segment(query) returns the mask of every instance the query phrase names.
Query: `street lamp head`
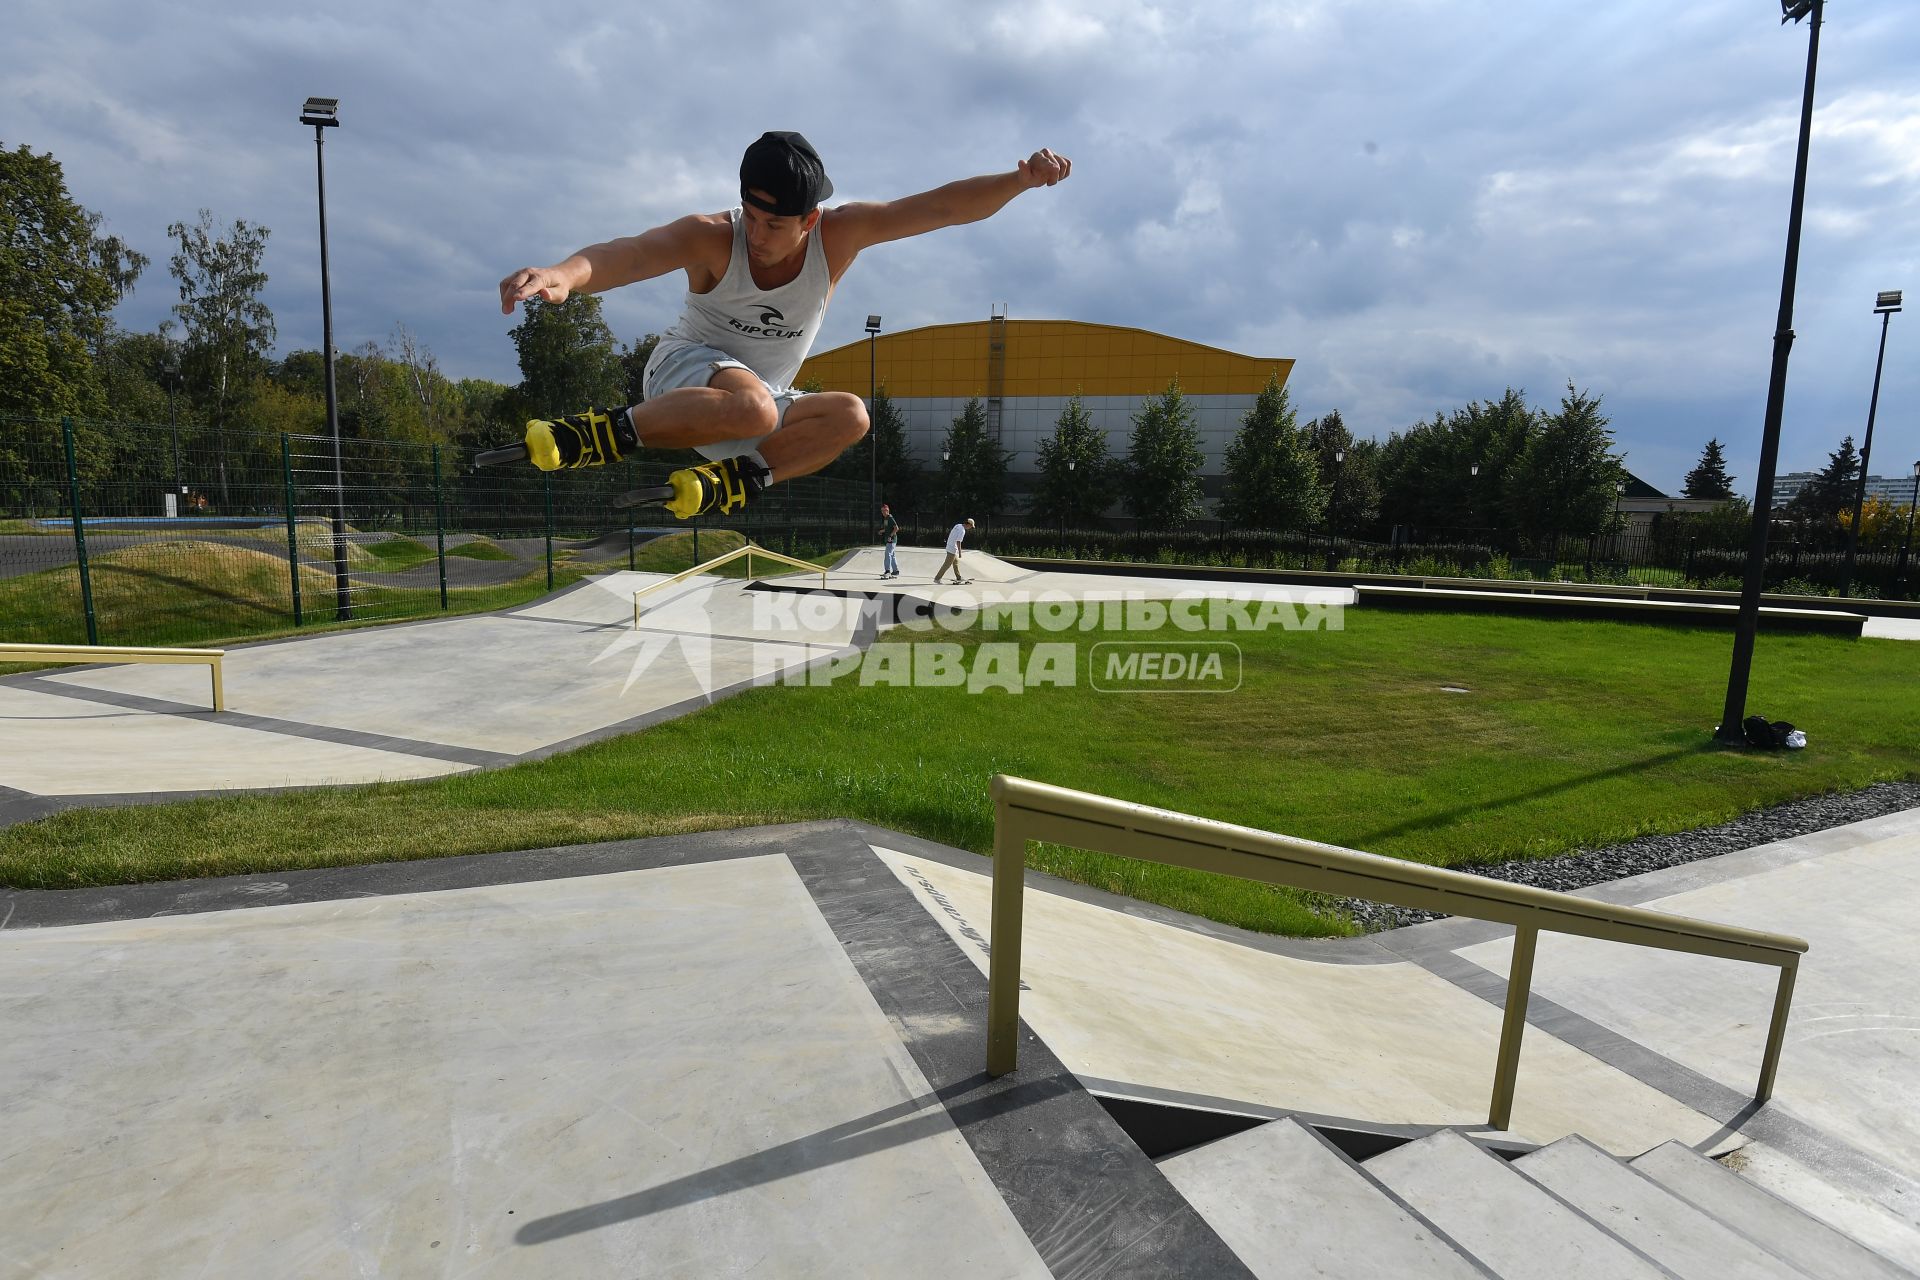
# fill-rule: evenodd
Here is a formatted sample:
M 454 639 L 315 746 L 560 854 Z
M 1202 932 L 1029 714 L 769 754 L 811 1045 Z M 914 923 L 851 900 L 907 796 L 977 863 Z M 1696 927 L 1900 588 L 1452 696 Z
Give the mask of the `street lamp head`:
M 881 327 L 881 316 L 874 314 L 867 315 L 865 328 L 868 333 L 873 334 L 878 332 Z
M 1343 464 L 1346 455 L 1344 449 L 1334 451 L 1334 460 L 1337 464 Z
M 1470 476 L 1477 477 L 1480 469 L 1480 465 L 1476 463 L 1470 466 Z
M 1623 495 L 1627 486 L 1624 481 L 1616 481 L 1616 495 Z
M 321 127 L 337 127 L 339 123 L 337 117 L 338 99 L 330 98 L 309 97 L 304 104 L 300 118 L 300 123 Z
M 1807 15 L 1813 8 L 1814 0 L 1781 0 L 1781 6 L 1782 14 L 1781 23 L 1796 22 Z
M 1874 310 L 1876 314 L 1886 314 L 1898 312 L 1902 309 L 1903 294 L 1901 290 L 1879 291 Z
M 944 449 L 943 447 L 942 456 L 943 463 L 950 460 L 951 453 L 950 449 Z
M 1075 459 L 1069 459 L 1067 463 L 1068 469 L 1070 473 L 1075 471 L 1077 464 Z

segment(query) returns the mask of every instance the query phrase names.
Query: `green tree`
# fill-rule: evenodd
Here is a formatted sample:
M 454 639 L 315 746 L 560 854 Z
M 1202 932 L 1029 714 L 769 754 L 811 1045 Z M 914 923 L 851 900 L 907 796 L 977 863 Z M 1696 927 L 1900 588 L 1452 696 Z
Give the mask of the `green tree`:
M 1695 539 L 1699 547 L 1712 549 L 1741 550 L 1748 546 L 1752 527 L 1752 511 L 1750 503 L 1739 497 L 1731 497 L 1708 511 L 1684 517 L 1684 536 Z
M 1476 402 L 1391 436 L 1377 457 L 1381 516 L 1390 522 L 1428 528 L 1511 528 L 1518 522 L 1508 503 L 1511 472 L 1539 429 L 1541 415 L 1527 406 L 1523 391 L 1509 387 L 1500 399 Z
M 645 369 L 660 340 L 660 334 L 649 332 L 636 342 L 621 349 L 619 358 L 622 369 L 624 396 L 623 404 L 629 405 L 641 403 L 645 399 L 644 382 Z
M 462 405 L 452 382 L 443 375 L 436 357 L 427 345 L 402 323 L 396 323 L 388 356 L 398 368 L 404 388 L 421 428 L 423 438 L 434 443 L 446 443 L 458 437 Z
M 1037 451 L 1038 482 L 1030 511 L 1036 521 L 1056 525 L 1089 526 L 1102 515 L 1110 504 L 1116 463 L 1109 453 L 1106 433 L 1094 424 L 1078 393 L 1073 396 L 1057 418 L 1054 433 L 1040 442 Z
M 1381 447 L 1373 440 L 1355 441 L 1337 409 L 1309 423 L 1301 433 L 1318 469 L 1325 502 L 1325 525 L 1336 532 L 1356 535 L 1369 531 L 1378 519 L 1380 498 L 1377 470 Z
M 217 233 L 210 211 L 201 209 L 196 224 L 173 223 L 167 232 L 177 245 L 168 265 L 179 286 L 180 301 L 172 308 L 184 327 L 183 370 L 187 393 L 201 405 L 214 430 L 222 435 L 215 448 L 221 509 L 232 509 L 228 463 L 232 452 L 224 436 L 237 408 L 250 398 L 256 381 L 265 374 L 267 355 L 277 333 L 272 314 L 260 296 L 268 278 L 261 265 L 269 230 L 237 219 L 225 234 Z
M 1683 483 L 1683 497 L 1690 499 L 1710 499 L 1725 500 L 1733 497 L 1733 480 L 1726 472 L 1722 444 L 1715 438 L 1711 438 L 1705 447 L 1698 463 L 1686 476 Z
M 597 296 L 575 293 L 556 306 L 532 297 L 526 301 L 523 319 L 511 331 L 522 375 L 521 396 L 535 413 L 551 415 L 579 412 L 589 407 L 624 405 L 627 377 Z
M 1507 505 L 1524 531 L 1537 534 L 1589 535 L 1603 531 L 1611 522 L 1617 498 L 1616 484 L 1626 477 L 1621 457 L 1612 452 L 1613 438 L 1608 419 L 1601 411 L 1601 398 L 1588 395 L 1569 384 L 1558 413 L 1544 419 L 1508 476 Z
M 1836 539 L 1842 536 L 1841 511 L 1850 511 L 1860 474 L 1861 459 L 1850 434 L 1843 438 L 1840 448 L 1830 453 L 1828 463 L 1816 477 L 1802 488 L 1787 505 L 1786 515 L 1802 524 L 1806 534 L 1817 539 Z
M 870 437 L 878 451 L 877 464 L 880 501 L 891 503 L 896 513 L 915 510 L 924 482 L 919 464 L 911 455 L 907 440 L 905 419 L 884 388 L 877 390 L 870 413 Z
M 1298 428 L 1289 394 L 1273 375 L 1257 397 L 1225 453 L 1226 487 L 1219 506 L 1221 519 L 1241 529 L 1280 530 L 1310 529 L 1318 525 L 1325 508 L 1319 467 L 1306 439 Z
M 1148 527 L 1165 529 L 1187 524 L 1200 515 L 1203 495 L 1199 472 L 1205 458 L 1193 412 L 1184 399 L 1176 378 L 1162 395 L 1144 401 L 1140 411 L 1134 415 L 1128 455 L 1123 472 L 1123 497 L 1128 510 Z
M 968 401 L 961 415 L 952 421 L 943 445 L 944 459 L 940 476 L 940 499 L 954 519 L 997 514 L 1006 506 L 1007 468 L 1011 457 L 988 434 L 984 404 L 976 396 Z
M 101 218 L 75 201 L 68 191 L 61 165 L 50 153 L 37 155 L 24 145 L 10 151 L 0 146 L 0 413 L 45 418 L 97 414 L 106 406 L 93 359 L 111 330 L 110 312 L 132 287 L 148 261 L 116 237 L 99 234 Z
M 870 410 L 869 436 L 840 453 L 817 473 L 825 478 L 859 484 L 863 489 L 873 478 L 879 490 L 878 501 L 890 502 L 896 509 L 896 514 L 912 510 L 912 504 L 922 480 L 918 465 L 907 452 L 905 420 L 881 387 Z M 802 390 L 819 390 L 817 380 L 813 386 Z

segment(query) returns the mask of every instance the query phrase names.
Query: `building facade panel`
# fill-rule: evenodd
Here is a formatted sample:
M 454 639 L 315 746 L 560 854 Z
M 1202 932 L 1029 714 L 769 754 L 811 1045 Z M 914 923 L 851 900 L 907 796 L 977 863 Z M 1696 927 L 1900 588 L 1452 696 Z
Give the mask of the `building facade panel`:
M 1000 400 L 1000 445 L 1015 455 L 1009 465 L 1015 491 L 1023 489 L 1035 468 L 1038 445 L 1052 434 L 1069 398 L 1077 393 L 1114 455 L 1124 456 L 1142 402 L 1178 380 L 1199 426 L 1206 474 L 1219 474 L 1228 442 L 1271 377 L 1285 385 L 1293 364 L 1289 359 L 1252 357 L 1138 329 L 1061 320 L 1005 320 L 930 326 L 856 342 L 811 356 L 798 375 L 801 384 L 868 395 L 870 370 L 906 420 L 908 448 L 925 466 L 938 466 L 945 434 L 971 398 Z M 1004 342 L 998 386 L 994 386 L 991 345 L 997 332 Z

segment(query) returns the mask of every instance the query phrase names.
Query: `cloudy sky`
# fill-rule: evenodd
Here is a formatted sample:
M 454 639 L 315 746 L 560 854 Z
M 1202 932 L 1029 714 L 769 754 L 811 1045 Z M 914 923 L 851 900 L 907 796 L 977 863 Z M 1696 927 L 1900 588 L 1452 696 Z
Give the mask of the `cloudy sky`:
M 1150 4 L 1111 0 L 862 0 L 858 3 L 547 4 L 117 0 L 12 0 L 0 58 L 0 143 L 54 153 L 75 196 L 154 261 L 120 321 L 151 329 L 175 299 L 165 227 L 202 209 L 270 227 L 267 265 L 281 351 L 320 345 L 312 135 L 295 120 L 307 94 L 339 97 L 343 127 L 327 133 L 327 174 L 336 340 L 343 350 L 411 328 L 454 376 L 519 377 L 495 285 L 513 267 L 550 263 L 584 244 L 737 202 L 738 152 L 764 128 L 801 129 L 823 153 L 840 199 L 883 199 L 1011 165 L 1042 145 L 1074 158 L 1066 185 L 1025 195 L 992 221 L 870 251 L 844 280 L 818 350 L 857 338 L 866 313 L 881 312 L 889 329 L 981 318 L 999 301 L 1015 316 L 1140 326 L 1250 354 L 1296 359 L 1291 387 L 1303 418 L 1337 407 L 1357 432 L 1378 436 L 1511 385 L 1550 405 L 1569 381 L 1602 394 L 1632 469 L 1671 491 L 1710 435 L 1726 441 L 1739 488 L 1750 492 L 1757 458 L 1786 230 L 1808 24 L 1780 27 L 1774 0 L 1303 0 Z M 1824 30 L 1781 470 L 1818 467 L 1843 434 L 1864 432 L 1879 322 L 1870 312 L 1877 290 L 1920 286 L 1920 8 L 1911 0 L 1831 0 Z M 1920 309 L 1893 318 L 1872 471 L 1891 475 L 1920 455 Z M 685 286 L 678 275 L 608 295 L 607 317 L 626 340 L 672 322 Z

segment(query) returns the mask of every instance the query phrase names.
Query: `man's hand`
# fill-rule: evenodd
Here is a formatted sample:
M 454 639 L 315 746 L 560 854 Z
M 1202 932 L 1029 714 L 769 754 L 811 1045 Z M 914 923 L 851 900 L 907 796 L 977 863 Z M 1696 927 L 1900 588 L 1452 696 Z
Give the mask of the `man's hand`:
M 1035 153 L 1030 158 L 1019 163 L 1018 170 L 1023 182 L 1028 189 L 1043 186 L 1051 186 L 1068 177 L 1071 171 L 1071 161 L 1065 157 L 1043 148 Z
M 502 315 L 512 314 L 515 304 L 536 295 L 546 302 L 556 304 L 564 301 L 572 290 L 553 267 L 545 268 L 523 268 L 509 275 L 499 283 Z

